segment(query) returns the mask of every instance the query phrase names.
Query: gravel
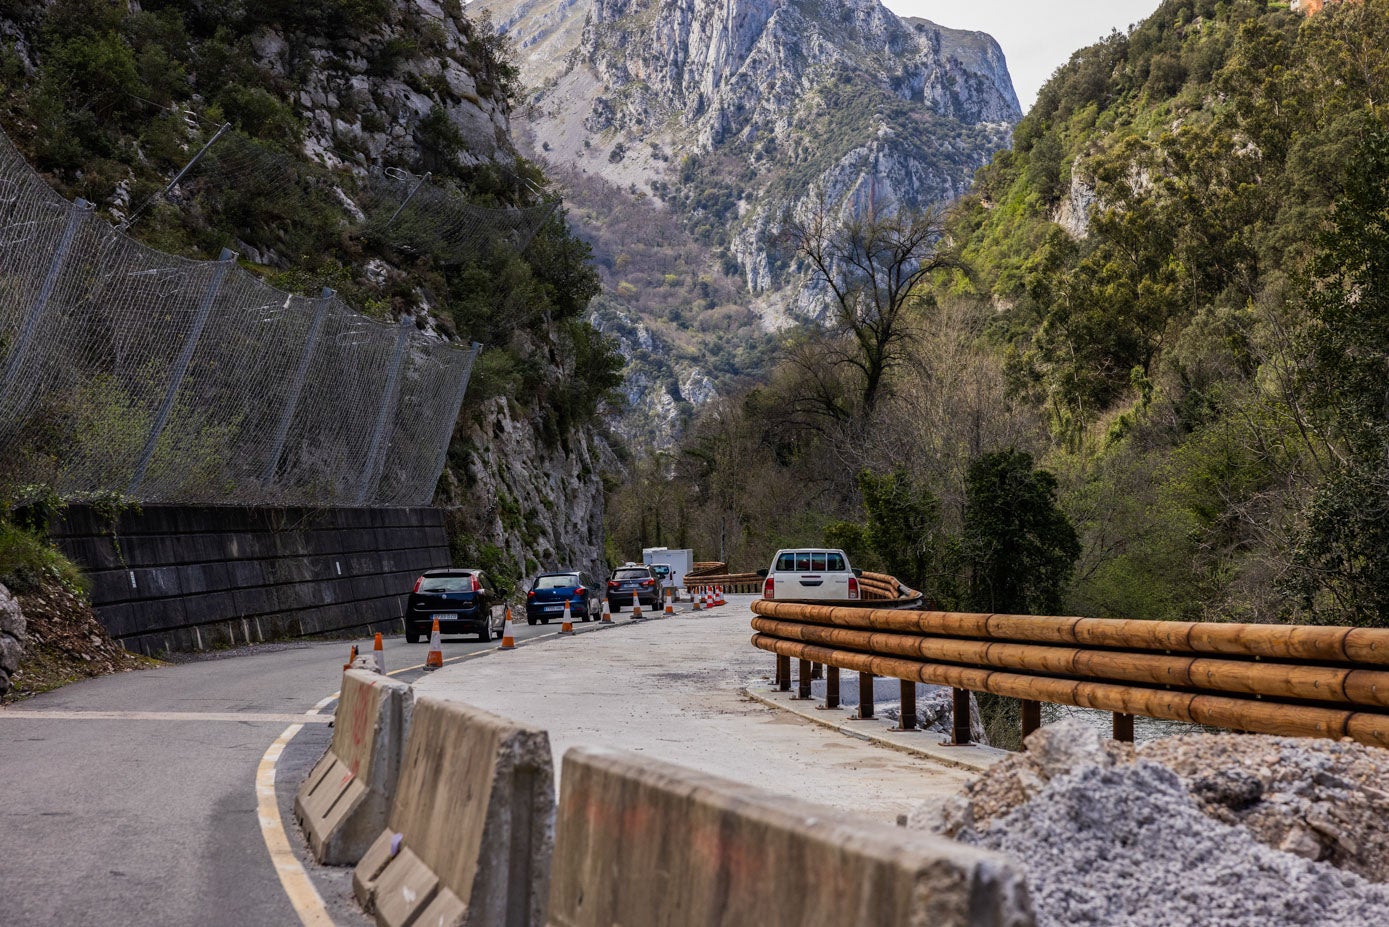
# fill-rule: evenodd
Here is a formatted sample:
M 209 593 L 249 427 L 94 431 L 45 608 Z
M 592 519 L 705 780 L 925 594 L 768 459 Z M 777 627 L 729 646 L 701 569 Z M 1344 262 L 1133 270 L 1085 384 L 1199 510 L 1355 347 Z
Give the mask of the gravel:
M 1186 735 L 1135 748 L 1104 739 L 1082 722 L 1071 720 L 1046 727 L 1028 738 L 1026 752 L 1004 760 L 942 806 L 918 809 L 908 824 L 1012 855 L 1026 871 L 1040 927 L 1340 927 L 1389 927 L 1389 792 L 1389 752 L 1351 743 L 1241 735 Z

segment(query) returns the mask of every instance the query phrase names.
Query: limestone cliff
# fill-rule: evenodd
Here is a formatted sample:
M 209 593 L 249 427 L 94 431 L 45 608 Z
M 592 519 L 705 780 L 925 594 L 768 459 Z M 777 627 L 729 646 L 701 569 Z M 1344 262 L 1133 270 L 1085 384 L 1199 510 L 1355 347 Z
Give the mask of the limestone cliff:
M 532 89 L 520 138 L 539 157 L 555 166 L 578 206 L 595 211 L 623 199 L 675 218 L 703 251 L 703 277 L 732 291 L 716 299 L 682 292 L 679 273 L 636 265 L 604 267 L 608 293 L 649 325 L 658 341 L 687 344 L 673 378 L 642 369 L 629 351 L 629 381 L 670 382 L 688 374 L 710 378 L 716 390 L 747 374 L 720 354 L 727 327 L 701 333 L 691 302 L 704 314 L 750 308 L 764 332 L 823 315 L 823 304 L 794 271 L 778 238 L 789 216 L 817 209 L 922 208 L 951 201 L 968 190 L 975 170 L 1006 144 L 1020 111 L 1002 52 L 990 36 L 897 16 L 874 0 L 477 0 L 516 45 L 523 79 Z M 636 399 L 640 414 L 679 404 L 671 393 L 644 391 Z M 626 242 L 604 243 L 604 228 L 584 227 L 599 253 L 631 254 Z M 658 444 L 674 427 L 669 420 L 647 436 Z

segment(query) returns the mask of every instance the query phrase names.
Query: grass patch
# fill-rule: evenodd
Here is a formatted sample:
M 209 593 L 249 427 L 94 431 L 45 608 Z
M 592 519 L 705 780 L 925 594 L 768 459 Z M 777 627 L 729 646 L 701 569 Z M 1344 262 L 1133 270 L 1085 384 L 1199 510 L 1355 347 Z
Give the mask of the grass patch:
M 84 596 L 87 590 L 86 580 L 77 567 L 46 540 L 37 534 L 7 521 L 0 520 L 0 582 L 17 595 L 35 592 L 47 584 L 55 584 L 75 595 Z

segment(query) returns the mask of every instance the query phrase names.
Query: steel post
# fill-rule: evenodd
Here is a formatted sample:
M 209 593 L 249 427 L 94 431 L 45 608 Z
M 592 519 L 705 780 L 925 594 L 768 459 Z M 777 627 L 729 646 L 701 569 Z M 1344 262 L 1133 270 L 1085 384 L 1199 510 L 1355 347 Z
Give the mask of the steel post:
M 817 662 L 812 662 L 811 675 L 811 679 L 819 679 L 823 678 L 823 665 Z
M 408 336 L 413 323 L 408 315 L 400 320 L 393 358 L 368 446 L 367 458 L 361 474 L 354 504 L 361 506 L 365 505 L 373 489 L 377 487 L 384 449 L 385 432 L 399 393 L 399 376 L 408 340 Z
M 38 293 L 27 314 L 6 366 L 3 378 L 0 382 L 0 396 L 8 396 L 17 381 L 31 342 L 39 328 L 66 263 L 71 247 L 83 220 L 92 213 L 93 205 L 79 198 L 70 205 L 64 232 L 50 260 L 46 275 Z
M 900 685 L 900 718 L 897 730 L 904 732 L 917 730 L 918 726 L 916 699 L 916 681 L 901 680 Z
M 971 710 L 970 691 L 956 687 L 953 691 L 952 727 L 952 745 L 966 745 L 972 742 L 970 718 Z
M 159 440 L 170 416 L 179 390 L 219 292 L 229 271 L 235 262 L 236 254 L 225 247 L 214 267 L 212 278 L 196 309 L 193 321 L 172 369 L 164 398 L 152 425 L 133 477 L 127 491 L 127 495 L 136 496 L 146 474 Z
M 800 700 L 807 700 L 812 697 L 811 678 L 811 661 L 802 659 L 798 661 L 798 693 L 796 698 Z
M 1134 743 L 1134 715 L 1116 712 L 1113 715 L 1113 739 L 1121 742 Z
M 1041 727 L 1041 702 L 1029 700 L 1021 700 L 1022 730 L 1023 739 Z
M 874 674 L 865 672 L 859 672 L 859 707 L 857 718 L 863 720 L 870 720 L 874 718 Z
M 840 668 L 836 666 L 826 666 L 826 692 L 825 709 L 837 709 L 840 705 Z
M 792 684 L 790 662 L 791 657 L 784 655 L 777 655 L 776 659 L 777 667 L 777 687 L 779 691 L 785 692 L 789 692 Z
M 287 436 L 295 414 L 334 291 L 324 286 L 321 296 L 316 305 L 298 365 L 281 413 L 272 448 L 262 473 L 262 482 L 267 485 L 271 484 L 277 471 Z

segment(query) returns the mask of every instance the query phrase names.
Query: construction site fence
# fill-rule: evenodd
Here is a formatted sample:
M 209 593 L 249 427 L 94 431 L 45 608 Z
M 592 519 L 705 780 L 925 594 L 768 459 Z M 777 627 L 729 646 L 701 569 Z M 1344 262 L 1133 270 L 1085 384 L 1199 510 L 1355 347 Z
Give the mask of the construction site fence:
M 947 686 L 955 689 L 954 743 L 969 743 L 969 692 L 989 693 L 1021 700 L 1023 736 L 1040 726 L 1041 702 L 1112 712 L 1116 739 L 1132 741 L 1134 715 L 1261 734 L 1352 739 L 1363 744 L 1389 748 L 1389 629 L 1149 621 L 961 613 L 820 605 L 762 600 L 753 602 L 753 645 L 777 656 L 777 687 L 791 690 L 791 660 L 798 661 L 798 694 L 809 699 L 811 678 L 823 664 L 837 705 L 838 675 L 841 669 L 861 673 L 860 692 L 872 693 L 872 676 L 901 679 L 902 729 L 914 730 L 916 683 Z M 871 697 L 859 707 L 860 717 L 872 717 Z

